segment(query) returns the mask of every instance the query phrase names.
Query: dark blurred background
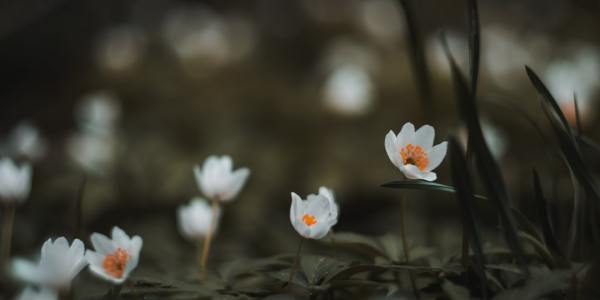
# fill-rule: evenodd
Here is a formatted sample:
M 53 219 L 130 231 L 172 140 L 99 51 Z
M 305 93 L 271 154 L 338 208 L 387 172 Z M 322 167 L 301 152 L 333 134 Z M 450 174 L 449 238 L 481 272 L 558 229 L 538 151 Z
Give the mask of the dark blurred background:
M 165 0 L 111 1 L 20 0 L 0 2 L 0 132 L 5 144 L 18 123 L 26 121 L 37 127 L 47 147 L 34 166 L 33 192 L 27 203 L 17 211 L 15 251 L 21 255 L 35 254 L 46 237 L 73 234 L 76 212 L 74 203 L 84 181 L 84 232 L 106 232 L 115 224 L 146 239 L 139 272 L 167 274 L 195 257 L 192 247 L 176 234 L 175 208 L 199 193 L 191 169 L 211 154 L 231 154 L 237 167 L 248 166 L 253 174 L 237 200 L 226 206 L 213 260 L 226 261 L 234 257 L 258 257 L 293 250 L 297 237 L 289 222 L 290 192 L 315 193 L 321 184 L 334 189 L 342 210 L 336 230 L 373 234 L 398 233 L 400 192 L 379 187 L 383 183 L 403 175 L 389 162 L 383 147 L 384 135 L 391 129 L 397 132 L 405 122 L 435 125 L 437 144 L 450 133 L 465 138 L 455 107 L 450 74 L 437 36 L 445 31 L 454 55 L 466 71 L 466 4 L 461 1 L 411 1 L 430 71 L 432 103 L 425 105 L 417 93 L 404 14 L 398 2 L 390 0 L 353 0 L 169 1 Z M 596 101 L 600 68 L 598 24 L 600 1 L 481 1 L 480 7 L 483 34 L 480 97 L 486 137 L 493 148 L 511 192 L 513 204 L 527 211 L 531 196 L 531 169 L 538 166 L 551 199 L 558 210 L 570 207 L 572 191 L 566 167 L 530 122 L 534 119 L 544 131 L 548 126 L 523 67 L 526 63 L 542 76 L 573 122 L 572 95 L 577 92 L 583 132 L 597 139 Z M 460 246 L 458 208 L 452 195 L 414 191 L 405 193 L 409 200 L 409 239 L 418 245 L 432 247 L 445 256 Z M 110 130 L 101 134 L 100 142 L 85 127 L 85 114 L 110 122 Z M 488 219 L 486 242 L 499 240 L 494 217 Z M 437 170 L 440 183 L 451 184 L 446 162 Z M 597 172 L 599 160 L 589 157 L 589 164 Z M 494 214 L 489 203 L 479 203 L 485 209 Z M 177 256 L 180 265 L 164 259 Z M 568 222 L 567 213 L 556 222 Z

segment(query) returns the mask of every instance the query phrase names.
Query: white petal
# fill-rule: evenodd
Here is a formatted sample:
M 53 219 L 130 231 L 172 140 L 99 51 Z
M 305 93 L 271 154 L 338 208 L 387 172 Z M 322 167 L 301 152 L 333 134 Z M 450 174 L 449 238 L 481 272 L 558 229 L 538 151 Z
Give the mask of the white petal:
M 429 125 L 424 125 L 418 129 L 415 133 L 414 140 L 413 138 L 413 143 L 422 147 L 424 151 L 429 151 L 433 145 L 435 135 L 435 131 L 433 127 Z
M 415 166 L 411 164 L 409 164 L 402 166 L 400 169 L 403 173 L 408 179 L 422 179 L 422 172 Z
M 105 258 L 105 255 L 103 255 L 91 250 L 87 250 L 85 254 L 85 258 L 86 260 L 90 265 L 91 266 L 93 265 L 101 267 L 103 262 Z
M 315 239 L 320 239 L 327 235 L 331 227 L 326 220 L 322 220 L 322 221 L 315 224 L 311 226 L 311 229 L 310 238 Z
M 100 266 L 94 265 L 90 265 L 89 269 L 92 273 L 93 274 L 100 278 L 108 281 L 115 284 L 120 284 L 124 282 L 126 278 L 127 277 L 123 276 L 120 278 L 116 278 L 105 272 L 103 268 Z
M 222 170 L 228 173 L 232 171 L 233 169 L 233 162 L 231 157 L 227 155 L 225 155 L 220 157 L 220 162 L 219 160 L 221 170 Z
M 397 167 L 399 167 L 402 163 L 402 159 L 400 155 L 400 150 L 397 146 L 397 138 L 393 131 L 391 129 L 385 137 L 385 144 L 384 142 L 386 152 L 391 162 Z
M 415 134 L 415 128 L 413 124 L 409 122 L 408 122 L 403 125 L 403 126 L 397 137 L 397 146 L 404 147 L 406 144 L 413 143 L 413 139 Z
M 114 243 L 118 247 L 125 249 L 129 248 L 130 240 L 129 236 L 120 228 L 118 226 L 114 226 L 111 233 L 112 239 Z
M 438 178 L 437 177 L 436 173 L 432 172 L 424 172 L 422 175 L 421 179 L 428 181 L 434 181 Z
M 13 276 L 23 281 L 31 283 L 39 283 L 40 279 L 40 274 L 39 270 L 37 266 L 31 262 L 26 260 L 17 258 L 12 261 L 11 266 L 11 272 Z
M 140 252 L 143 245 L 143 239 L 139 236 L 134 236 L 131 240 L 131 245 L 128 251 L 129 254 L 134 257 L 139 257 Z
M 302 208 L 303 202 L 300 196 L 293 192 L 291 194 L 292 201 L 290 211 L 290 219 L 293 225 L 300 217 L 300 213 L 301 215 L 303 213 Z
M 249 169 L 245 168 L 240 168 L 234 172 L 231 176 L 230 183 L 227 191 L 222 197 L 222 201 L 229 201 L 236 197 L 239 192 L 244 185 L 250 173 Z
M 114 242 L 104 235 L 99 233 L 93 233 L 91 236 L 91 241 L 94 248 L 98 253 L 103 254 L 107 254 L 112 253 L 117 250 L 117 246 Z
M 317 223 L 323 221 L 329 215 L 331 208 L 330 203 L 328 199 L 320 195 L 316 195 L 310 194 L 307 198 L 306 208 L 304 213 L 312 215 L 316 218 Z
M 445 156 L 447 151 L 447 142 L 443 142 L 435 146 L 427 153 L 429 162 L 427 166 L 425 167 L 425 171 L 431 171 L 438 167 L 444 159 Z

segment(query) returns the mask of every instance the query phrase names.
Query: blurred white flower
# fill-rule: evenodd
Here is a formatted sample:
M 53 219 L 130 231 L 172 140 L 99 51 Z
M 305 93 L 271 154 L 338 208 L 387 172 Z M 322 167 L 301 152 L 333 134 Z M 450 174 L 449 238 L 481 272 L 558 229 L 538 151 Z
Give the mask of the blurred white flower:
M 126 70 L 132 67 L 139 61 L 143 51 L 144 41 L 144 37 L 140 29 L 133 26 L 122 26 L 111 30 L 104 34 L 98 44 L 97 53 L 97 60 L 100 66 L 108 70 L 117 72 Z
M 292 202 L 290 212 L 290 219 L 293 227 L 300 235 L 306 238 L 317 239 L 323 238 L 337 222 L 338 214 L 338 207 L 333 196 L 332 191 L 324 187 L 321 187 L 318 195 L 312 194 L 308 195 L 305 201 L 300 196 L 293 192 L 291 194 Z
M 360 2 L 356 11 L 359 25 L 365 32 L 379 42 L 385 44 L 391 45 L 396 43 L 403 37 L 405 24 L 403 18 L 398 2 L 391 0 L 370 0 Z
M 372 106 L 373 98 L 373 84 L 368 72 L 359 66 L 348 64 L 334 70 L 327 79 L 323 88 L 322 95 L 326 106 L 336 112 L 346 115 L 357 115 L 364 114 Z
M 227 156 L 209 156 L 203 164 L 202 168 L 195 166 L 194 171 L 197 183 L 203 194 L 212 201 L 220 201 L 227 202 L 234 199 L 244 185 L 250 173 L 249 168 L 241 168 L 233 171 L 233 163 L 231 157 Z
M 9 155 L 19 157 L 23 157 L 31 161 L 37 161 L 46 153 L 46 143 L 40 135 L 39 130 L 29 122 L 25 121 L 18 124 L 9 135 L 5 147 Z
M 177 217 L 180 233 L 186 238 L 192 241 L 198 241 L 206 236 L 210 228 L 213 217 L 219 218 L 220 214 L 220 210 L 218 211 L 216 216 L 213 216 L 211 207 L 206 200 L 199 197 L 196 197 L 191 200 L 189 204 L 180 206 L 177 212 Z
M 115 226 L 112 230 L 112 240 L 106 236 L 98 233 L 91 234 L 91 241 L 95 251 L 87 249 L 85 257 L 89 264 L 92 273 L 101 278 L 115 284 L 121 284 L 127 279 L 131 271 L 135 269 L 139 261 L 139 256 L 143 242 L 141 237 L 135 236 L 131 238 L 121 229 Z
M 68 153 L 75 162 L 87 172 L 91 174 L 102 175 L 106 174 L 112 166 L 114 159 L 116 147 L 114 138 L 107 136 L 97 135 L 86 133 L 77 133 L 72 136 L 68 142 L 67 147 Z
M 41 251 L 41 255 L 38 265 L 29 261 L 21 259 L 15 259 L 12 264 L 12 272 L 15 277 L 21 280 L 34 284 L 55 289 L 68 289 L 72 281 L 77 275 L 87 264 L 84 258 L 84 253 L 85 249 L 82 241 L 76 238 L 70 246 L 66 238 L 60 237 L 53 242 L 49 238 L 43 245 Z
M 576 94 L 582 124 L 588 123 L 593 117 L 595 110 L 593 106 L 594 97 L 600 85 L 597 79 L 600 77 L 600 50 L 589 46 L 581 48 L 576 52 L 572 54 L 574 56 L 569 60 L 560 60 L 553 63 L 549 66 L 545 72 L 546 83 L 549 89 L 561 107 L 567 119 L 572 125 L 576 125 L 576 118 L 574 96 Z
M 34 289 L 31 287 L 27 287 L 14 299 L 19 300 L 58 300 L 58 296 L 56 292 L 54 290 L 46 288 Z
M 113 133 L 121 113 L 120 107 L 117 99 L 115 95 L 108 91 L 98 91 L 84 97 L 81 102 L 76 108 L 75 112 L 75 116 L 81 130 L 85 132 L 100 135 L 109 135 Z
M 447 142 L 443 142 L 437 145 L 433 146 L 435 134 L 434 128 L 428 124 L 421 127 L 416 131 L 414 125 L 409 122 L 404 124 L 397 137 L 391 129 L 385 137 L 385 148 L 391 162 L 409 179 L 422 179 L 428 181 L 435 181 L 438 177 L 432 170 L 439 166 L 445 157 L 447 148 Z
M 32 169 L 31 165 L 26 163 L 19 167 L 10 159 L 4 158 L 0 160 L 0 202 L 8 203 L 9 202 L 23 202 L 29 195 L 31 187 Z

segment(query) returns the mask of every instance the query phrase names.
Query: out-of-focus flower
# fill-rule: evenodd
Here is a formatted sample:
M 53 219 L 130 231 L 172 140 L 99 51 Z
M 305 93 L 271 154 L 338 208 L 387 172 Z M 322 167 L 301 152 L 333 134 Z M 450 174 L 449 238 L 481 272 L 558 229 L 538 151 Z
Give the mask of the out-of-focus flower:
M 332 191 L 324 187 L 321 187 L 318 195 L 312 194 L 308 195 L 305 201 L 300 196 L 295 193 L 291 193 L 292 202 L 290 212 L 290 219 L 293 227 L 300 235 L 306 238 L 317 239 L 323 238 L 337 222 L 338 216 L 338 207 L 333 196 Z
M 414 125 L 409 122 L 404 124 L 397 137 L 391 129 L 385 137 L 385 148 L 391 162 L 409 179 L 421 179 L 429 181 L 435 181 L 438 177 L 432 170 L 439 166 L 445 157 L 447 148 L 447 142 L 443 142 L 433 147 L 435 132 L 433 127 L 429 125 L 425 125 L 421 127 L 416 131 Z
M 359 115 L 368 111 L 372 104 L 373 100 L 373 85 L 369 73 L 365 70 L 355 65 L 347 65 L 338 68 L 331 73 L 327 79 L 323 91 L 323 98 L 326 105 L 334 111 L 346 115 Z
M 180 231 L 183 236 L 192 241 L 198 241 L 206 236 L 210 228 L 213 217 L 219 218 L 220 214 L 220 209 L 214 217 L 213 215 L 211 207 L 206 200 L 196 197 L 191 200 L 189 204 L 180 206 L 177 212 L 177 216 L 179 228 Z
M 136 28 L 133 26 L 122 26 L 109 31 L 99 40 L 97 51 L 97 60 L 100 66 L 110 71 L 119 72 L 128 70 L 140 60 L 144 47 L 145 39 L 140 29 Z
M 41 137 L 38 129 L 29 122 L 25 121 L 18 124 L 9 135 L 6 143 L 3 148 L 7 155 L 26 158 L 27 160 L 36 161 L 40 159 L 46 152 L 46 142 Z
M 81 130 L 85 132 L 100 135 L 109 135 L 113 133 L 121 112 L 116 96 L 108 91 L 99 91 L 88 95 L 83 98 L 80 104 L 76 107 L 75 116 Z
M 60 290 L 69 288 L 72 280 L 87 264 L 84 258 L 84 253 L 85 249 L 82 241 L 76 238 L 70 246 L 66 238 L 60 237 L 53 242 L 50 238 L 42 245 L 40 261 L 37 265 L 26 260 L 20 259 L 15 259 L 12 264 L 12 272 L 14 276 L 29 283 Z
M 30 192 L 31 186 L 32 169 L 30 164 L 24 164 L 19 168 L 12 159 L 4 158 L 0 160 L 0 202 L 23 202 L 28 196 Z
M 103 234 L 95 233 L 91 234 L 91 241 L 95 250 L 86 250 L 85 257 L 89 264 L 92 273 L 101 278 L 115 284 L 121 284 L 127 279 L 129 275 L 138 265 L 139 257 L 143 242 L 141 237 L 135 236 L 131 238 L 121 229 L 115 226 L 112 230 L 112 240 Z
M 486 142 L 493 156 L 497 159 L 501 158 L 505 154 L 508 147 L 508 141 L 506 136 L 503 131 L 484 119 L 481 123 L 481 128 Z M 466 127 L 462 126 L 459 130 L 458 135 L 459 140 L 465 149 L 467 148 L 468 138 L 468 133 Z
M 240 191 L 247 179 L 250 173 L 249 168 L 241 168 L 233 171 L 233 163 L 231 157 L 227 156 L 209 156 L 203 164 L 202 168 L 195 166 L 194 171 L 197 183 L 199 188 L 206 197 L 213 201 L 220 201 L 227 202 L 233 200 Z
M 77 133 L 71 137 L 67 145 L 69 154 L 73 160 L 87 172 L 91 174 L 102 175 L 106 174 L 110 169 L 114 160 L 116 147 L 114 139 L 110 136 L 106 136 L 82 133 Z
M 570 60 L 561 60 L 553 63 L 546 69 L 545 76 L 547 85 L 553 95 L 561 107 L 565 116 L 572 125 L 576 125 L 576 114 L 574 98 L 576 94 L 581 123 L 584 125 L 590 121 L 594 116 L 594 96 L 600 86 L 597 79 L 600 77 L 600 50 L 592 47 L 584 47 L 574 53 Z
M 46 288 L 34 289 L 31 287 L 26 287 L 16 298 L 16 300 L 58 300 L 58 296 L 56 292 L 54 290 Z
M 360 27 L 363 30 L 377 41 L 383 44 L 391 45 L 397 43 L 397 41 L 403 37 L 405 27 L 403 17 L 398 3 L 391 0 L 370 0 L 370 1 L 361 1 L 357 10 L 357 20 Z

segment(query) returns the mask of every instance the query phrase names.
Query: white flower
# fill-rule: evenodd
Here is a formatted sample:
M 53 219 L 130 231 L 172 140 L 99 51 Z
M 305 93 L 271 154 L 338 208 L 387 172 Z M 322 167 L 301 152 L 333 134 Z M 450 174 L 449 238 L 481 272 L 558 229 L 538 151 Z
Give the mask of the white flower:
M 180 206 L 177 212 L 178 223 L 181 234 L 188 239 L 194 241 L 202 239 L 208 232 L 213 218 L 211 206 L 209 205 L 207 201 L 199 197 L 196 197 L 191 200 L 189 204 Z M 220 212 L 219 210 L 216 217 L 219 218 Z
M 302 236 L 306 238 L 317 239 L 323 238 L 337 222 L 338 212 L 338 207 L 333 196 L 332 191 L 324 187 L 321 187 L 318 195 L 312 194 L 308 195 L 305 201 L 300 196 L 295 193 L 291 192 L 292 202 L 290 212 L 290 220 L 295 230 Z
M 112 137 L 87 133 L 77 133 L 71 137 L 67 145 L 67 150 L 72 159 L 82 168 L 88 172 L 93 174 L 102 175 L 106 173 L 111 169 L 115 154 L 116 143 Z
M 92 273 L 103 279 L 116 284 L 121 284 L 126 280 L 133 269 L 138 265 L 139 255 L 143 242 L 141 237 L 135 236 L 131 238 L 121 229 L 115 226 L 112 230 L 112 240 L 106 236 L 98 233 L 91 234 L 91 241 L 94 247 L 95 251 L 87 250 L 85 256 L 90 266 Z
M 117 99 L 115 95 L 108 91 L 98 91 L 84 97 L 82 101 L 75 110 L 75 115 L 80 127 L 84 132 L 103 136 L 110 135 L 113 133 L 121 113 L 120 107 Z
M 346 64 L 335 69 L 329 76 L 326 81 L 322 91 L 325 104 L 330 108 L 336 112 L 347 115 L 357 115 L 364 114 L 372 106 L 374 90 L 372 81 L 368 72 L 361 66 L 354 64 Z
M 32 168 L 30 164 L 25 164 L 19 167 L 10 159 L 5 158 L 0 160 L 0 202 L 22 202 L 29 194 L 31 187 Z
M 30 287 L 28 287 L 22 291 L 17 297 L 16 300 L 58 300 L 58 296 L 56 292 L 54 290 L 46 288 L 37 289 L 37 290 Z
M 432 172 L 443 160 L 445 156 L 447 148 L 447 143 L 443 142 L 433 147 L 435 132 L 433 127 L 429 125 L 424 125 L 415 132 L 415 128 L 413 124 L 408 121 L 402 128 L 397 137 L 391 129 L 385 137 L 385 148 L 389 158 L 394 165 L 409 179 L 421 179 L 429 181 L 435 181 L 437 177 L 436 173 Z
M 12 264 L 12 272 L 14 276 L 24 281 L 41 286 L 57 289 L 68 289 L 74 277 L 85 267 L 87 263 L 84 258 L 84 253 L 85 249 L 82 241 L 76 238 L 69 247 L 67 239 L 62 236 L 53 242 L 50 238 L 44 243 L 41 249 L 41 255 L 38 265 L 29 261 L 21 259 L 15 259 Z
M 237 196 L 251 172 L 246 168 L 241 168 L 234 171 L 232 170 L 233 164 L 231 157 L 227 156 L 218 157 L 216 156 L 210 156 L 204 161 L 202 168 L 198 166 L 194 167 L 194 171 L 197 183 L 200 189 L 205 196 L 211 200 L 215 201 L 230 201 Z
M 13 129 L 8 138 L 6 146 L 8 152 L 12 155 L 20 157 L 24 157 L 31 160 L 38 160 L 46 153 L 46 142 L 40 137 L 39 130 L 30 123 L 28 122 L 21 122 Z

